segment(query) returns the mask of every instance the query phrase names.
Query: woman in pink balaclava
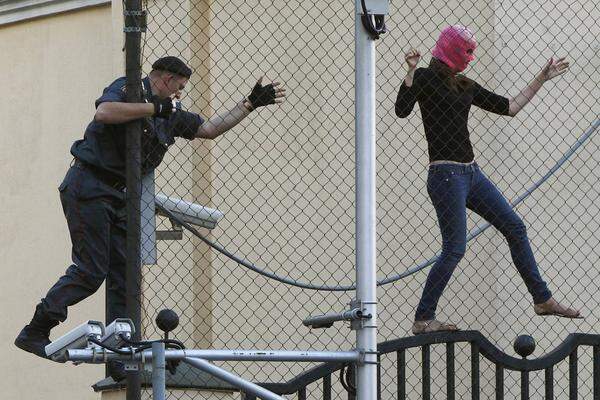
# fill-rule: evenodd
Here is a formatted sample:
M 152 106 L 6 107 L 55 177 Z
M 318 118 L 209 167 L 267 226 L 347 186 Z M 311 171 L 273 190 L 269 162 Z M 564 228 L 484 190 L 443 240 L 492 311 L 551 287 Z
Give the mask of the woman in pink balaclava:
M 467 125 L 468 116 L 471 105 L 502 115 L 514 116 L 530 101 L 545 82 L 566 72 L 570 64 L 563 58 L 555 60 L 551 58 L 528 86 L 512 99 L 495 94 L 460 73 L 473 61 L 477 43 L 471 30 L 461 25 L 453 25 L 445 28 L 441 33 L 432 52 L 433 58 L 427 68 L 416 68 L 421 56 L 414 48 L 404 56 L 408 66 L 408 72 L 400 88 L 395 106 L 397 116 L 403 118 L 410 114 L 416 101 L 419 105 L 428 144 L 429 164 L 427 184 L 428 193 L 435 208 L 442 236 L 442 252 L 430 271 L 417 309 L 412 330 L 414 334 L 457 329 L 456 325 L 436 320 L 435 315 L 438 302 L 456 266 L 466 251 L 466 208 L 471 209 L 487 220 L 504 235 L 508 243 L 513 261 L 533 298 L 534 312 L 539 315 L 553 315 L 569 318 L 581 318 L 580 311 L 561 305 L 555 300 L 539 272 L 529 241 L 524 223 L 495 186 L 482 172 L 475 162 Z

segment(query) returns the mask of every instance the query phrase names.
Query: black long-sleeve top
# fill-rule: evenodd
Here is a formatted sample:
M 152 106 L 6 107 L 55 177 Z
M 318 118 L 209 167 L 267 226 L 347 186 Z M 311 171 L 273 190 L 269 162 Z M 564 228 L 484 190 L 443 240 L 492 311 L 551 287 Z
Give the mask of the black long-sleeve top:
M 428 148 L 430 162 L 438 160 L 447 160 L 466 163 L 473 161 L 474 157 L 473 149 L 470 141 L 467 123 L 469 111 L 472 104 L 485 110 L 502 115 L 509 115 L 509 100 L 505 97 L 496 94 L 487 90 L 475 82 L 463 91 L 455 92 L 448 87 L 440 73 L 430 68 L 418 68 L 415 72 L 412 86 L 408 87 L 403 80 L 395 105 L 396 116 L 403 118 L 407 117 L 414 108 L 414 104 L 418 101 L 422 117 Z

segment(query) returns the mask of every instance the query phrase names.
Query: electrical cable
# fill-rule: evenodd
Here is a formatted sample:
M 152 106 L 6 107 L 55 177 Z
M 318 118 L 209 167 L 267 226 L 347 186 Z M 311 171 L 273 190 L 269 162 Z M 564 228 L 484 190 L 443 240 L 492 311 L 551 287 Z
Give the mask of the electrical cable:
M 340 285 L 336 286 L 324 285 L 315 285 L 290 278 L 281 276 L 263 269 L 235 255 L 219 245 L 211 241 L 197 231 L 194 227 L 180 219 L 159 204 L 155 204 L 159 209 L 164 212 L 167 217 L 176 222 L 196 236 L 206 244 L 237 263 L 259 274 L 271 279 L 293 286 L 311 290 L 334 291 L 350 291 L 356 289 L 356 285 Z M 511 204 L 513 208 L 522 202 L 553 175 L 559 169 L 565 164 L 568 160 L 592 135 L 600 126 L 600 119 L 597 119 L 588 130 L 584 132 L 545 175 L 537 181 L 529 188 L 515 199 Z M 394 282 L 409 276 L 435 263 L 439 255 L 437 255 L 401 273 L 377 281 L 377 287 Z M 473 240 L 490 227 L 491 223 L 487 223 L 468 233 L 467 242 Z
M 356 388 L 351 381 L 352 377 L 352 373 L 351 373 L 353 366 L 352 364 L 344 364 L 340 370 L 339 380 L 345 390 L 351 395 L 356 395 Z
M 117 354 L 124 355 L 131 355 L 133 350 L 133 354 L 134 353 L 138 352 L 136 351 L 132 348 L 131 350 L 123 350 L 115 348 L 116 347 L 109 346 L 94 338 L 88 338 L 88 341 L 97 345 L 101 347 Z
M 149 341 L 133 341 L 121 334 L 119 337 L 126 343 L 133 346 L 147 345 L 151 345 L 153 343 L 165 343 L 165 345 L 174 348 L 185 349 L 185 345 L 181 341 L 174 339 L 161 339 Z
M 126 343 L 135 346 L 140 346 L 135 348 L 131 347 L 130 350 L 125 350 L 116 348 L 105 344 L 98 340 L 94 338 L 88 338 L 89 342 L 93 343 L 101 347 L 117 354 L 124 355 L 131 355 L 133 351 L 133 354 L 138 353 L 151 348 L 153 343 L 165 343 L 165 347 L 175 349 L 182 350 L 186 348 L 182 343 L 177 340 L 166 340 L 162 339 L 153 341 L 143 341 L 139 342 L 131 341 L 122 336 L 120 336 Z

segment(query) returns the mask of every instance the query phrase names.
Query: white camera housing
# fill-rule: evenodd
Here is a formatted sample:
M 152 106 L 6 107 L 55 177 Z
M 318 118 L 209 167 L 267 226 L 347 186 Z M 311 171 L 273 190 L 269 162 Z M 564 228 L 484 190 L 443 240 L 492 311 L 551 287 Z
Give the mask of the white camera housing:
M 131 339 L 135 331 L 134 325 L 131 319 L 125 318 L 118 318 L 110 324 L 105 328 L 105 332 L 101 339 L 102 344 L 111 347 L 115 348 L 119 348 L 125 345 L 126 343 L 123 337 L 129 340 Z
M 156 205 L 157 204 L 161 206 L 183 221 L 187 223 L 210 229 L 215 228 L 218 222 L 224 215 L 220 210 L 213 209 L 175 197 L 170 197 L 158 192 L 155 196 Z M 158 208 L 157 209 L 157 214 L 163 216 L 168 217 Z
M 367 10 L 370 14 L 385 15 L 389 14 L 389 6 L 390 0 L 365 0 L 365 6 Z
M 102 322 L 89 320 L 70 331 L 52 342 L 45 347 L 45 351 L 47 356 L 54 361 L 61 362 L 67 362 L 67 356 L 66 351 L 70 349 L 84 349 L 90 347 L 89 339 L 95 339 L 100 340 L 104 334 L 104 326 Z

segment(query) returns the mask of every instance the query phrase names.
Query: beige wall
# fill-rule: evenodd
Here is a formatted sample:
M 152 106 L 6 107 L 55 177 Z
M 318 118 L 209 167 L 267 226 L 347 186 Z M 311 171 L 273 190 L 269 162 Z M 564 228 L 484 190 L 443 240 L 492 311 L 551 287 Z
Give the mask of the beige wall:
M 353 256 L 345 251 L 353 246 L 353 209 L 343 207 L 354 198 L 340 193 L 353 188 L 353 158 L 339 154 L 353 147 L 352 21 L 330 21 L 331 15 L 316 12 L 308 19 L 328 35 L 306 35 L 305 20 L 298 18 L 305 10 L 292 4 L 279 15 L 281 29 L 266 38 L 260 57 L 252 58 L 254 32 L 262 32 L 260 21 L 239 18 L 246 2 L 213 3 L 213 15 L 229 16 L 212 19 L 211 28 L 213 109 L 224 108 L 258 71 L 283 81 L 289 89 L 287 102 L 276 111 L 264 110 L 221 139 L 212 147 L 214 202 L 227 216 L 214 233 L 232 249 L 271 271 L 305 281 L 335 283 L 353 281 Z M 410 46 L 420 46 L 426 64 L 440 27 L 456 22 L 475 27 L 479 45 L 477 61 L 465 73 L 493 91 L 511 98 L 530 81 L 550 55 L 572 54 L 571 72 L 547 85 L 517 118 L 499 117 L 474 108 L 470 124 L 478 162 L 508 198 L 514 198 L 550 168 L 566 147 L 590 125 L 598 111 L 587 106 L 585 96 L 593 98 L 598 56 L 588 47 L 579 58 L 578 38 L 588 44 L 598 32 L 566 28 L 574 23 L 563 16 L 567 2 L 533 16 L 525 12 L 514 18 L 505 10 L 536 9 L 534 4 L 515 5 L 498 1 L 408 2 L 391 5 L 396 17 L 387 23 L 391 30 L 378 45 L 378 99 L 389 99 L 379 104 L 378 139 L 396 151 L 378 153 L 378 199 L 388 206 L 379 208 L 379 229 L 390 242 L 380 242 L 378 271 L 379 277 L 397 273 L 432 255 L 440 242 L 438 226 L 425 191 L 426 150 L 418 107 L 407 120 L 398 120 L 390 111 L 403 75 L 399 55 Z M 308 314 L 343 309 L 350 298 L 347 294 L 317 293 L 276 284 L 216 257 L 213 280 L 213 328 L 216 346 L 284 348 L 336 348 L 352 346 L 354 335 L 343 325 L 324 333 L 309 332 L 300 323 Z M 499 347 L 510 353 L 513 339 L 504 333 L 534 333 L 538 343 L 538 355 L 552 348 L 573 329 L 595 331 L 584 322 L 558 322 L 533 316 L 530 298 L 515 269 L 503 237 L 492 229 L 469 245 L 467 253 L 438 306 L 440 318 L 460 321 L 461 327 L 491 332 Z M 554 186 L 563 196 L 544 197 L 542 189 L 519 210 L 528 225 L 543 273 L 559 299 L 583 305 L 577 295 L 587 288 L 577 271 L 585 274 L 571 255 L 579 253 L 581 227 L 562 227 L 577 238 L 553 264 L 540 254 L 553 255 L 543 243 L 555 240 L 555 232 L 544 227 L 552 224 L 553 215 L 538 211 L 552 200 L 558 208 L 574 189 L 567 175 L 578 175 L 576 162 Z M 380 340 L 407 335 L 427 272 L 379 289 Z M 593 199 L 583 198 L 580 205 L 572 198 L 566 211 L 581 215 Z M 249 370 L 276 379 L 280 370 L 271 365 Z M 343 16 L 351 6 L 347 1 L 327 2 Z M 595 24 L 579 9 L 577 23 L 590 28 Z M 319 262 L 319 255 L 328 260 L 328 250 L 340 252 L 326 266 Z M 540 35 L 539 24 L 558 21 Z M 571 80 L 584 80 L 584 90 L 578 91 Z M 315 210 L 312 219 L 298 209 Z M 482 221 L 471 215 L 469 228 Z M 313 244 L 312 252 L 302 253 L 306 243 Z M 558 34 L 562 25 L 571 37 Z M 338 173 L 341 168 L 350 172 L 343 177 Z M 544 158 L 541 147 L 552 153 Z M 590 168 L 594 159 L 582 161 Z M 593 263 L 596 255 L 587 253 Z M 260 14 L 259 4 L 253 12 Z
M 600 115 L 597 100 L 600 95 L 598 66 L 600 62 L 598 51 L 594 47 L 600 34 L 596 15 L 579 11 L 579 5 L 566 2 L 547 3 L 542 1 L 499 1 L 495 11 L 496 18 L 503 22 L 496 30 L 497 64 L 501 69 L 497 75 L 501 87 L 513 96 L 525 85 L 549 58 L 567 56 L 571 62 L 570 71 L 562 77 L 546 83 L 537 96 L 519 115 L 510 121 L 510 127 L 517 127 L 516 133 L 508 128 L 500 131 L 498 137 L 490 138 L 497 147 L 500 143 L 502 148 L 495 157 L 489 157 L 501 167 L 493 176 L 508 196 L 513 197 L 531 184 L 531 176 L 537 179 L 555 164 L 557 153 L 565 151 Z M 591 265 L 597 262 L 597 253 L 590 251 L 597 242 L 597 235 L 585 235 L 587 222 L 576 217 L 588 214 L 597 200 L 592 194 L 594 190 L 586 192 L 578 188 L 587 188 L 586 181 L 591 179 L 589 171 L 597 169 L 598 161 L 586 155 L 590 150 L 583 148 L 579 152 L 583 156 L 575 158 L 558 173 L 556 185 L 564 189 L 557 192 L 550 182 L 518 208 L 527 224 L 543 275 L 549 280 L 551 288 L 558 298 L 581 307 L 585 305 L 581 297 L 593 284 L 580 264 L 583 257 Z M 515 291 L 510 281 L 521 282 L 508 256 L 500 254 L 505 248 L 493 255 L 499 262 L 495 272 L 498 295 L 496 302 L 506 317 L 498 319 L 498 333 L 515 323 L 510 311 L 519 307 L 511 295 Z M 550 332 L 556 329 L 554 320 L 535 318 L 522 330 Z M 548 347 L 556 339 L 551 335 L 537 337 L 538 345 Z M 570 330 L 584 329 L 598 332 L 598 326 L 589 327 L 580 320 Z M 553 210 L 535 219 L 526 216 L 544 208 Z M 597 140 L 597 136 L 590 140 L 588 149 L 592 149 Z M 521 292 L 525 292 L 524 285 L 518 285 Z M 524 10 L 515 14 L 514 9 Z
M 4 278 L 0 283 L 0 306 L 2 310 L 3 327 L 0 331 L 0 374 L 3 378 L 2 398 L 9 400 L 21 398 L 34 399 L 98 399 L 99 395 L 91 390 L 90 385 L 103 376 L 103 367 L 87 365 L 79 366 L 54 364 L 17 349 L 13 344 L 16 335 L 32 316 L 35 305 L 70 264 L 70 242 L 67 228 L 61 209 L 57 188 L 71 160 L 69 149 L 73 141 L 81 137 L 94 112 L 93 101 L 114 75 L 117 62 L 112 43 L 113 31 L 110 7 L 99 7 L 0 27 L 0 87 L 4 88 L 0 101 L 0 178 L 3 188 L 0 194 L 2 228 L 0 232 L 0 256 Z M 53 330 L 53 337 L 64 333 L 86 319 L 104 319 L 104 287 L 98 294 L 70 309 L 68 322 Z
M 218 109 L 231 102 L 230 94 L 246 86 L 254 74 L 263 71 L 271 78 L 284 81 L 289 90 L 287 101 L 275 111 L 265 109 L 234 133 L 219 140 L 212 153 L 216 163 L 213 170 L 215 191 L 213 201 L 235 218 L 223 222 L 215 231 L 215 237 L 234 238 L 229 246 L 268 270 L 303 281 L 349 284 L 354 280 L 353 232 L 354 164 L 353 66 L 354 62 L 353 21 L 345 18 L 340 25 L 326 13 L 314 13 L 311 26 L 339 28 L 327 30 L 328 35 L 306 35 L 300 10 L 292 5 L 280 15 L 282 29 L 270 37 L 262 47 L 272 49 L 263 57 L 252 58 L 246 48 L 252 48 L 252 35 L 227 34 L 231 32 L 260 32 L 260 27 L 238 18 L 243 2 L 214 3 L 214 14 L 237 16 L 215 19 L 212 24 L 213 76 L 212 92 L 217 94 L 214 107 Z M 416 109 L 409 120 L 400 120 L 389 115 L 402 74 L 397 71 L 390 80 L 384 77 L 402 68 L 392 56 L 399 54 L 409 45 L 419 46 L 425 54 L 433 45 L 438 27 L 446 23 L 461 23 L 480 27 L 478 32 L 485 55 L 476 68 L 482 82 L 490 81 L 496 70 L 488 66 L 494 52 L 492 48 L 494 24 L 492 1 L 477 1 L 475 19 L 465 17 L 466 11 L 453 1 L 446 4 L 419 2 L 418 9 L 439 10 L 423 25 L 409 12 L 404 13 L 408 25 L 394 26 L 398 19 L 389 22 L 392 31 L 378 43 L 379 99 L 388 97 L 393 100 L 380 103 L 378 140 L 387 140 L 394 151 L 378 153 L 378 199 L 385 199 L 387 210 L 379 209 L 379 233 L 386 226 L 386 238 L 392 238 L 393 246 L 380 245 L 378 277 L 399 273 L 413 262 L 435 255 L 430 246 L 440 237 L 424 187 L 424 174 L 427 162 L 424 139 L 416 149 L 405 146 L 421 137 L 420 116 Z M 355 334 L 342 324 L 326 332 L 312 332 L 301 325 L 302 319 L 313 313 L 339 311 L 345 308 L 353 293 L 319 293 L 276 284 L 252 273 L 246 275 L 230 264 L 215 269 L 232 272 L 215 274 L 212 285 L 222 289 L 214 293 L 213 319 L 222 322 L 214 327 L 217 346 L 249 346 L 273 348 L 348 348 L 353 346 Z M 426 274 L 420 273 L 407 280 L 378 289 L 381 340 L 404 336 L 409 332 L 416 303 Z M 459 314 L 464 326 L 479 322 L 469 312 L 481 299 L 473 298 L 469 273 L 465 272 L 452 282 L 449 293 L 440 304 L 441 316 Z M 481 311 L 493 325 L 495 293 L 494 282 L 482 282 L 490 290 L 486 300 L 492 304 Z M 467 257 L 463 263 L 468 272 L 492 268 L 479 258 Z M 341 0 L 327 3 L 342 16 L 351 15 L 354 5 Z M 258 368 L 260 376 L 277 379 L 278 366 L 270 365 Z M 249 320 L 245 311 L 256 310 L 256 316 Z M 279 65 L 273 59 L 280 54 L 285 65 Z M 409 204 L 426 204 L 422 207 L 402 208 Z M 418 30 L 424 42 L 412 37 Z M 255 119 L 268 121 L 267 129 Z M 304 368 L 297 365 L 289 368 L 297 372 Z M 225 321 L 237 326 L 233 332 Z M 422 32 L 431 29 L 429 37 Z M 311 244 L 312 251 L 303 252 Z M 334 262 L 322 263 L 330 257 Z M 298 46 L 291 45 L 296 38 Z
M 223 3 L 200 0 L 184 4 L 178 10 L 181 22 L 171 29 L 156 29 L 169 21 L 159 10 L 166 1 L 150 2 L 150 34 L 146 44 L 144 73 L 155 58 L 171 53 L 187 60 L 196 70 L 186 102 L 206 116 L 231 105 L 248 91 L 254 78 L 263 73 L 286 83 L 289 100 L 276 112 L 285 116 L 272 125 L 274 110 L 262 110 L 215 142 L 197 141 L 168 153 L 157 185 L 173 188 L 173 194 L 222 209 L 227 218 L 213 233 L 238 253 L 281 274 L 304 280 L 350 283 L 354 280 L 353 241 L 353 170 L 339 154 L 353 147 L 353 29 L 332 31 L 323 42 L 297 50 L 290 43 L 305 32 L 290 7 L 282 20 L 293 26 L 286 35 L 273 35 L 262 47 L 287 55 L 275 64 L 269 58 L 239 58 L 252 44 L 251 36 L 227 34 L 253 30 L 251 23 L 207 16 L 234 13 L 246 3 L 241 0 Z M 120 2 L 113 6 L 76 12 L 0 28 L 1 84 L 7 94 L 0 101 L 1 138 L 0 163 L 4 190 L 0 193 L 3 227 L 0 236 L 0 251 L 9 278 L 0 283 L 0 302 L 8 327 L 0 331 L 1 374 L 17 384 L 7 385 L 7 398 L 36 397 L 41 392 L 31 386 L 31 376 L 39 376 L 49 398 L 98 399 L 88 386 L 103 374 L 100 366 L 52 365 L 14 349 L 12 340 L 31 315 L 36 302 L 65 269 L 69 260 L 69 240 L 56 189 L 70 160 L 68 148 L 80 136 L 93 113 L 93 101 L 105 84 L 122 71 Z M 159 244 L 170 251 L 159 257 L 158 265 L 145 268 L 146 310 L 194 305 L 182 315 L 180 329 L 174 334 L 192 338 L 202 347 L 315 348 L 347 348 L 353 346 L 354 334 L 344 324 L 324 333 L 307 331 L 300 321 L 310 314 L 344 309 L 352 294 L 317 293 L 281 286 L 230 266 L 185 234 L 184 242 Z M 569 53 L 569 41 L 533 55 L 514 30 L 526 31 L 527 24 L 502 13 L 513 5 L 481 0 L 465 11 L 458 1 L 419 3 L 433 18 L 425 20 L 409 11 L 378 44 L 380 77 L 385 81 L 376 95 L 390 108 L 403 75 L 392 56 L 419 42 L 425 52 L 432 47 L 439 26 L 450 22 L 477 26 L 482 55 L 468 72 L 491 89 L 511 96 L 532 77 L 537 67 L 523 68 L 553 52 Z M 380 247 L 380 277 L 399 272 L 413 261 L 433 256 L 432 243 L 440 243 L 432 208 L 410 208 L 403 213 L 402 204 L 429 204 L 424 191 L 425 148 L 419 114 L 416 109 L 411 118 L 401 121 L 381 109 L 378 139 L 387 141 L 399 153 L 380 153 L 378 198 L 398 206 L 379 216 L 384 238 L 402 243 L 397 247 Z M 515 313 L 532 313 L 528 304 L 518 303 L 510 295 L 524 290 L 513 268 L 498 233 L 489 233 L 469 246 L 469 252 L 439 305 L 444 319 L 459 315 L 464 325 L 493 332 L 515 324 L 521 332 L 540 330 L 540 319 L 519 318 Z M 535 159 L 536 147 L 527 147 L 541 138 L 552 144 L 553 126 L 574 111 L 554 105 L 547 107 L 537 98 L 526 113 L 512 120 L 475 111 L 471 121 L 477 152 L 493 166 L 490 176 L 510 198 L 530 183 L 525 178 L 550 165 L 529 166 L 507 158 L 508 152 Z M 420 273 L 405 282 L 379 289 L 380 339 L 407 335 L 426 273 Z M 68 324 L 55 330 L 57 336 L 84 319 L 104 316 L 102 292 L 72 309 Z M 256 372 L 258 380 L 289 376 L 305 368 L 298 365 L 282 369 L 272 365 L 246 366 L 235 367 L 247 377 Z M 331 262 L 321 270 L 300 269 L 318 262 L 318 255 L 297 253 L 302 237 Z M 592 76 L 598 65 L 598 56 L 587 52 L 591 63 L 575 63 L 571 70 Z M 541 235 L 533 240 L 538 247 L 552 241 L 552 233 L 542 230 L 548 219 L 529 222 Z M 563 90 L 581 103 L 566 81 L 544 89 L 546 100 Z M 159 278 L 178 275 L 194 288 L 190 291 L 176 289 Z M 571 139 L 587 126 L 559 126 L 558 134 Z M 308 220 L 296 207 L 313 207 L 330 212 Z M 339 51 L 340 42 L 346 44 L 328 70 L 322 62 L 329 51 Z M 552 122 L 541 126 L 539 111 L 556 115 Z M 492 278 L 478 283 L 469 278 L 486 270 Z M 331 9 L 352 10 L 346 1 L 336 0 Z M 316 15 L 316 26 L 327 26 L 329 15 Z M 591 120 L 594 110 L 582 108 L 581 121 Z M 304 135 L 309 139 L 307 155 L 297 138 Z M 550 276 L 560 275 L 559 263 L 544 272 Z M 524 138 L 513 145 L 505 139 L 508 133 Z M 328 83 L 341 76 L 347 77 L 331 88 Z M 154 314 L 144 319 L 148 328 L 153 325 Z M 474 298 L 471 293 L 487 292 L 484 299 Z M 544 43 L 546 35 L 533 37 L 535 43 Z M 396 186 L 385 185 L 386 173 Z M 295 212 L 305 219 L 286 219 Z M 313 102 L 303 102 L 302 96 L 314 96 Z M 265 234 L 269 229 L 278 232 L 276 238 Z M 408 141 L 415 141 L 415 149 L 403 145 Z M 263 203 L 273 214 L 260 212 Z M 583 244 L 573 241 L 572 253 Z M 318 247 L 320 241 L 328 243 L 328 250 Z M 326 89 L 309 93 L 310 86 Z M 124 393 L 111 393 L 112 398 L 122 398 Z M 340 169 L 351 171 L 340 179 Z M 597 85 L 588 90 L 599 96 Z M 406 9 L 418 9 L 410 0 Z M 235 217 L 252 215 L 252 221 Z M 291 71 L 295 61 L 303 66 Z M 258 193 L 278 193 L 262 198 Z M 590 204 L 574 205 L 578 211 Z M 557 284 L 570 277 L 558 276 Z M 306 195 L 318 194 L 309 202 Z M 343 232 L 332 239 L 331 232 Z

